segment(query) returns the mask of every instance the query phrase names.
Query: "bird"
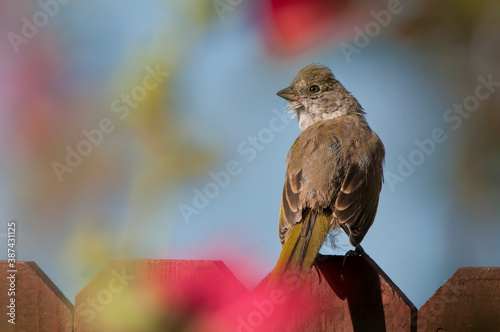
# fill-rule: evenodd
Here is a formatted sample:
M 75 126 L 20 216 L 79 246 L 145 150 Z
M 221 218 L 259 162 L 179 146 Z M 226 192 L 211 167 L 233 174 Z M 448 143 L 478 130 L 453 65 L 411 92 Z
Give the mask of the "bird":
M 290 113 L 297 117 L 300 133 L 287 154 L 287 166 L 279 216 L 279 235 L 282 246 L 282 251 L 268 283 L 269 288 L 277 287 L 283 281 L 298 280 L 303 285 L 329 232 L 341 229 L 348 235 L 350 244 L 356 249 L 349 254 L 366 255 L 360 244 L 375 219 L 383 180 L 383 166 L 385 155 L 385 148 L 379 137 L 370 127 L 365 118 L 365 113 L 357 100 L 335 77 L 329 67 L 314 63 L 301 69 L 288 87 L 279 91 L 277 95 L 287 100 Z

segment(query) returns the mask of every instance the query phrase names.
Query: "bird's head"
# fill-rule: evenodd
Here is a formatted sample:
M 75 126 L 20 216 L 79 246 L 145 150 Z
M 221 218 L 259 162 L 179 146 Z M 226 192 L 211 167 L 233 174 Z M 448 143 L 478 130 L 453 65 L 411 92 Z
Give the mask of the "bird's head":
M 333 118 L 352 113 L 363 114 L 362 108 L 357 101 L 342 85 L 334 76 L 329 68 L 325 66 L 317 64 L 312 64 L 301 69 L 288 87 L 279 91 L 277 95 L 287 100 L 291 112 L 295 112 L 298 118 L 300 130 L 303 130 L 316 121 Z

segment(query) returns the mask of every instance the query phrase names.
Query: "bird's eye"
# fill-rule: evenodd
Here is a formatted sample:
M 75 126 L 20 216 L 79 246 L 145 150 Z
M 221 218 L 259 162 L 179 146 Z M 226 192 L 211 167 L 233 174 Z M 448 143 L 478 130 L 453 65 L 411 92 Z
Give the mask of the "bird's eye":
M 313 85 L 309 87 L 309 91 L 312 93 L 316 93 L 320 92 L 320 87 L 317 85 Z

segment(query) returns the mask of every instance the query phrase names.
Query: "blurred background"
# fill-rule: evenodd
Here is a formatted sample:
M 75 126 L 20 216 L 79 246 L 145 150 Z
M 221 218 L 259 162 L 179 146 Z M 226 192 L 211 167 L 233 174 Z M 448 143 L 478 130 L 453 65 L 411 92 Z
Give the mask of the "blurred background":
M 113 258 L 222 259 L 250 289 L 272 269 L 279 255 L 278 216 L 288 150 L 299 132 L 295 119 L 288 120 L 284 101 L 274 94 L 289 84 L 300 68 L 314 62 L 327 65 L 365 109 L 370 126 L 379 134 L 386 147 L 385 181 L 375 222 L 362 246 L 418 308 L 461 266 L 500 266 L 500 91 L 500 2 L 495 0 L 467 1 L 368 1 L 244 0 L 42 1 L 3 1 L 0 6 L 0 209 L 3 222 L 0 240 L 6 249 L 7 221 L 17 220 L 17 259 L 35 261 L 73 303 L 75 294 Z M 336 251 L 326 247 L 321 252 L 343 255 L 349 248 L 344 238 Z M 0 258 L 6 260 L 6 250 L 1 249 Z M 436 141 L 433 131 L 443 132 Z

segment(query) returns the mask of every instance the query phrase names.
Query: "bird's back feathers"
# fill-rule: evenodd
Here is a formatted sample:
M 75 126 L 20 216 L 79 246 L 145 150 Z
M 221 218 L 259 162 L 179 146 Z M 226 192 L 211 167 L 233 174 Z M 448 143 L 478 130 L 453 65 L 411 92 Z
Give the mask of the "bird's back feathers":
M 342 224 L 349 226 L 351 243 L 354 247 L 359 244 L 373 223 L 378 204 L 378 198 L 382 183 L 382 165 L 385 152 L 381 141 L 366 123 L 362 115 L 348 115 L 340 117 L 316 122 L 301 133 L 290 150 L 287 160 L 287 169 L 282 198 L 279 225 L 279 233 L 283 248 L 273 276 L 273 282 L 282 277 L 285 272 L 294 271 L 300 275 L 307 274 L 329 231 Z

